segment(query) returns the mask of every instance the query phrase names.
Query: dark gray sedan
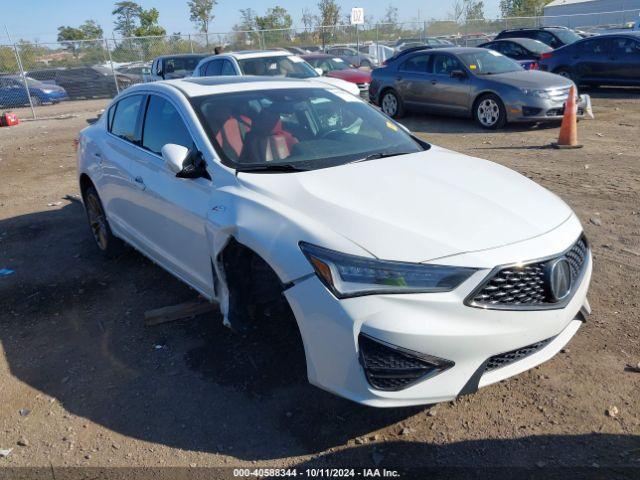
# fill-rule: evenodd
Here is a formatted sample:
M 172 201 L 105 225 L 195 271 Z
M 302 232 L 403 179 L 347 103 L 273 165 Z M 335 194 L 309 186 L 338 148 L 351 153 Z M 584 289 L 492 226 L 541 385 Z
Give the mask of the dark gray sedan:
M 395 57 L 386 66 L 373 71 L 369 92 L 370 100 L 391 117 L 398 118 L 409 108 L 430 113 L 443 114 L 474 118 L 481 127 L 489 129 L 500 128 L 508 122 L 533 122 L 561 120 L 564 110 L 564 105 L 573 82 L 569 79 L 545 72 L 525 70 L 516 62 L 495 51 L 479 48 L 454 48 L 422 50 Z M 586 105 L 581 98 L 577 114 L 581 116 Z

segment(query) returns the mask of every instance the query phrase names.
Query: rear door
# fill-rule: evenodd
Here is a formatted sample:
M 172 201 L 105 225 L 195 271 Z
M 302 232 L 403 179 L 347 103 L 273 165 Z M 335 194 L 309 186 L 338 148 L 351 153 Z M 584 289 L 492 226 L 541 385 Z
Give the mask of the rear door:
M 429 95 L 432 107 L 441 111 L 458 115 L 462 115 L 468 113 L 469 106 L 470 84 L 470 77 L 462 63 L 453 55 L 445 53 L 434 53 L 431 64 L 432 73 L 430 90 Z M 463 78 L 455 78 L 450 75 L 454 71 L 461 71 L 467 73 L 467 76 Z
M 611 39 L 606 37 L 596 38 L 586 40 L 575 46 L 569 46 L 570 51 L 573 50 L 573 61 L 574 69 L 581 80 L 592 82 L 597 82 L 613 76 L 612 62 L 611 58 L 612 54 L 611 50 L 612 44 Z
M 198 150 L 191 133 L 179 110 L 169 98 L 152 93 L 148 98 L 142 130 L 141 146 L 132 160 L 132 171 L 135 187 L 135 201 L 131 206 L 131 213 L 138 231 L 139 246 L 152 258 L 202 292 L 211 292 L 212 273 L 205 230 L 205 221 L 213 188 L 211 180 L 204 178 L 190 179 L 177 177 L 166 165 L 161 155 L 161 148 L 167 144 L 176 144 L 184 146 L 194 152 Z
M 431 103 L 428 95 L 429 87 L 429 75 L 428 71 L 430 59 L 430 54 L 426 53 L 419 53 L 417 54 L 410 54 L 405 60 L 401 60 L 401 63 L 398 68 L 395 83 L 395 88 L 405 103 L 414 106 L 427 106 Z
M 110 223 L 120 236 L 130 239 L 135 237 L 136 228 L 131 213 L 131 205 L 135 198 L 132 182 L 131 159 L 137 153 L 141 132 L 141 114 L 145 96 L 141 94 L 125 96 L 107 111 L 107 125 L 106 134 L 101 137 L 102 141 L 90 145 L 90 150 L 86 152 L 98 166 L 99 174 L 96 180 L 98 190 Z

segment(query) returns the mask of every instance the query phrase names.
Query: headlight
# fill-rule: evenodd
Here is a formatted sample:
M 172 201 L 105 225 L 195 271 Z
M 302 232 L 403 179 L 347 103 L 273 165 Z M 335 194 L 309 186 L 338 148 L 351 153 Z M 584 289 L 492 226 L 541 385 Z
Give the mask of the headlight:
M 473 268 L 378 260 L 346 254 L 301 242 L 300 248 L 312 265 L 319 278 L 336 297 L 342 298 L 372 294 L 389 293 L 406 293 L 447 292 L 456 288 L 477 270 Z
M 549 93 L 545 90 L 535 89 L 521 89 L 521 90 L 524 95 L 536 97 L 540 98 L 549 99 L 550 97 Z

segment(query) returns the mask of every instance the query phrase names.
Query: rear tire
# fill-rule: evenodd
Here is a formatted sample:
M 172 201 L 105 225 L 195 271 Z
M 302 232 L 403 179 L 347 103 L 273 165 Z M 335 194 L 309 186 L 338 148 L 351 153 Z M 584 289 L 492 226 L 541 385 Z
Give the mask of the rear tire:
M 97 247 L 107 257 L 112 258 L 121 255 L 124 250 L 124 243 L 119 239 L 113 235 L 104 211 L 99 195 L 94 187 L 90 186 L 83 192 L 83 198 L 88 221 L 91 232 Z
M 506 109 L 501 99 L 496 94 L 485 94 L 478 98 L 474 105 L 474 118 L 479 125 L 483 128 L 493 130 L 501 128 L 505 125 L 507 120 Z
M 388 90 L 383 92 L 380 103 L 381 111 L 390 117 L 397 119 L 400 118 L 404 115 L 404 108 L 401 100 L 394 90 Z
M 556 69 L 555 74 L 562 76 L 572 81 L 577 84 L 576 80 L 575 75 L 570 69 L 563 67 Z

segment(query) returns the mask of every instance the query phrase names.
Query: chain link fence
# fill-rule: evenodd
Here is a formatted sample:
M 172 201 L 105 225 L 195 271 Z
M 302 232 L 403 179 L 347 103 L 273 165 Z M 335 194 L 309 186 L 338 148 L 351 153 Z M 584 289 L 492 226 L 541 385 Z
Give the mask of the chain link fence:
M 226 51 L 285 48 L 297 53 L 327 50 L 331 47 L 347 45 L 371 56 L 376 64 L 393 55 L 397 46 L 440 39 L 462 46 L 476 46 L 491 39 L 502 29 L 560 25 L 592 31 L 604 28 L 625 28 L 638 19 L 639 9 L 622 11 L 559 16 L 509 18 L 460 22 L 440 20 L 406 22 L 390 24 L 372 23 L 359 26 L 343 25 L 256 31 L 235 31 L 218 33 L 106 39 L 50 43 L 36 43 L 21 41 L 14 44 L 0 45 L 0 110 L 27 108 L 25 115 L 34 118 L 47 116 L 47 106 L 63 101 L 102 98 L 110 98 L 133 84 L 151 81 L 151 62 L 156 56 L 172 54 L 212 54 L 215 46 L 223 46 Z

